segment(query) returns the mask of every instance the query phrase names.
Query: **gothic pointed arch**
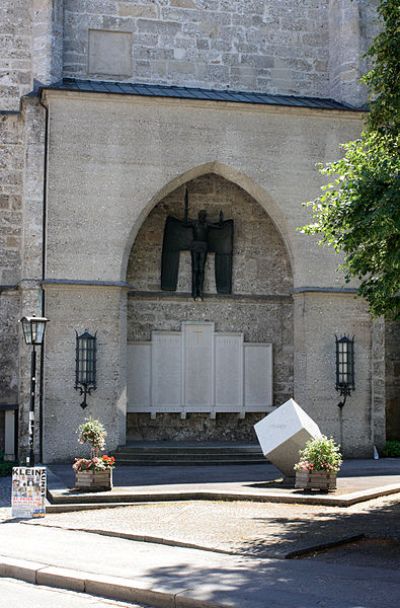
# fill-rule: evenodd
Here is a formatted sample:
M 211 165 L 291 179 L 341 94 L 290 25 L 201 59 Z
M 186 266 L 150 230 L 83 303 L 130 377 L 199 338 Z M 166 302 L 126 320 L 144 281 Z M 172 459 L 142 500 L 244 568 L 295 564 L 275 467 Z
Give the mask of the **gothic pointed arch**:
M 289 230 L 285 216 L 277 203 L 272 196 L 249 176 L 236 168 L 217 161 L 212 161 L 191 168 L 173 178 L 157 191 L 142 210 L 137 220 L 131 230 L 125 246 L 122 262 L 121 273 L 122 278 L 126 277 L 129 256 L 139 230 L 154 207 L 167 196 L 182 186 L 202 176 L 210 174 L 219 176 L 241 188 L 264 209 L 273 222 L 285 245 L 291 267 L 293 267 L 293 256 Z

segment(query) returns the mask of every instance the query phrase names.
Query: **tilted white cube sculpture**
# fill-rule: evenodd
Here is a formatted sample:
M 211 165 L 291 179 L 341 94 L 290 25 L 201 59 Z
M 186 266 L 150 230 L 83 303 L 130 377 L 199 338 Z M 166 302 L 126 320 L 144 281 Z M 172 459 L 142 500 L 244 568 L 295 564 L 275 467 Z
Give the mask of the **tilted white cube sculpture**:
M 290 399 L 270 414 L 254 425 L 254 428 L 264 456 L 282 472 L 287 478 L 295 476 L 294 466 L 299 460 L 299 450 L 303 449 L 307 441 L 322 436 L 318 426 L 294 400 Z

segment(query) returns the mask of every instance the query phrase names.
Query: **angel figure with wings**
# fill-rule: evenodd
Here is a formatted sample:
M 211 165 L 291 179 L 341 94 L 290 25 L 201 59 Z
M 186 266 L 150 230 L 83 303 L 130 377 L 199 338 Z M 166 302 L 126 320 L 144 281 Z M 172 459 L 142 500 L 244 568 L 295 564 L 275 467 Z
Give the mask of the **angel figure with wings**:
M 222 211 L 220 211 L 219 222 L 208 222 L 206 210 L 199 211 L 197 219 L 191 221 L 188 217 L 188 193 L 186 188 L 185 195 L 185 210 L 184 219 L 180 220 L 172 216 L 167 216 L 164 232 L 162 255 L 161 284 L 161 289 L 169 291 L 176 291 L 179 267 L 179 261 L 180 251 L 187 250 L 191 252 L 192 274 L 192 296 L 195 301 L 202 301 L 203 295 L 204 274 L 207 255 L 210 251 L 215 253 L 215 273 L 217 293 L 222 294 L 230 294 L 232 290 L 232 264 L 233 242 L 233 220 L 224 220 Z

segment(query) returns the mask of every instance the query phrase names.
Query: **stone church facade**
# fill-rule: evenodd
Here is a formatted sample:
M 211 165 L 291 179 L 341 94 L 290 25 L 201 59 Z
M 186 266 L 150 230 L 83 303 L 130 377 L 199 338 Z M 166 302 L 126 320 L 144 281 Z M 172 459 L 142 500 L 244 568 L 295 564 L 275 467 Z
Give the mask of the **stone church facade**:
M 41 443 L 43 462 L 65 461 L 77 453 L 76 428 L 88 414 L 100 418 L 107 428 L 109 450 L 130 440 L 255 441 L 253 424 L 291 396 L 314 418 L 324 432 L 341 440 L 347 456 L 368 456 L 388 438 L 400 435 L 398 371 L 399 362 L 397 327 L 371 318 L 367 307 L 337 269 L 339 258 L 296 230 L 310 218 L 302 203 L 316 196 L 323 181 L 314 165 L 337 158 L 340 143 L 358 136 L 363 126 L 365 93 L 356 80 L 366 67 L 363 56 L 378 28 L 375 2 L 340 0 L 3 0 L 1 7 L 0 114 L 1 152 L 0 179 L 0 449 L 12 454 L 17 436 L 20 455 L 26 452 L 29 399 L 30 350 L 23 344 L 17 320 L 33 313 L 49 318 L 42 358 L 42 389 L 38 394 L 37 451 Z M 143 357 L 131 358 L 138 344 L 148 353 L 156 337 L 177 336 L 191 325 L 213 327 L 213 341 L 226 336 L 248 348 L 264 345 L 272 353 L 268 370 L 236 357 L 246 377 L 239 389 L 252 396 L 218 407 L 215 385 L 234 384 L 237 379 L 227 365 L 213 380 L 204 372 L 203 383 L 211 398 L 205 405 L 188 407 L 185 390 L 173 405 L 157 406 L 164 390 L 157 391 L 156 357 L 146 369 Z M 232 294 L 217 294 L 214 276 L 214 256 L 207 256 L 203 302 L 192 299 L 190 252 L 182 252 L 176 292 L 161 291 L 160 274 L 164 225 L 168 214 L 183 219 L 184 189 L 188 189 L 191 218 L 204 208 L 215 222 L 221 209 L 234 223 Z M 97 336 L 97 387 L 83 412 L 75 384 L 75 339 L 86 329 Z M 335 386 L 335 335 L 355 336 L 355 388 L 343 409 L 342 430 Z M 137 388 L 146 374 L 149 395 L 142 398 Z M 256 387 L 269 386 L 271 397 L 253 396 Z M 167 389 L 173 391 L 182 379 L 170 376 Z M 186 356 L 171 348 L 164 360 Z M 214 361 L 214 350 L 204 353 Z

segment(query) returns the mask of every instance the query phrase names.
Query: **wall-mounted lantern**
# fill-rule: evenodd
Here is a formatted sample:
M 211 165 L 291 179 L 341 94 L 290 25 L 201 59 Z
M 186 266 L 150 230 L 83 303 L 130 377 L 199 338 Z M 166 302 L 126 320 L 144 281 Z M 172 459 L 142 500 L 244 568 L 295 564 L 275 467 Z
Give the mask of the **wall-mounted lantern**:
M 84 394 L 84 400 L 80 405 L 84 410 L 87 406 L 87 394 L 91 395 L 92 390 L 96 390 L 96 335 L 91 335 L 86 329 L 83 334 L 79 335 L 76 331 L 76 361 L 75 390 L 80 390 L 80 395 Z
M 34 436 L 35 414 L 36 375 L 36 346 L 42 346 L 44 339 L 45 330 L 48 319 L 44 317 L 38 317 L 33 315 L 23 317 L 20 321 L 22 328 L 25 341 L 26 344 L 32 346 L 31 365 L 30 398 L 29 423 L 29 455 L 27 458 L 27 465 L 31 467 L 35 466 L 34 457 Z
M 336 335 L 336 389 L 344 398 L 338 405 L 341 409 L 345 405 L 347 397 L 351 395 L 351 391 L 355 390 L 354 375 L 354 337 L 349 339 L 346 335 L 339 339 Z

